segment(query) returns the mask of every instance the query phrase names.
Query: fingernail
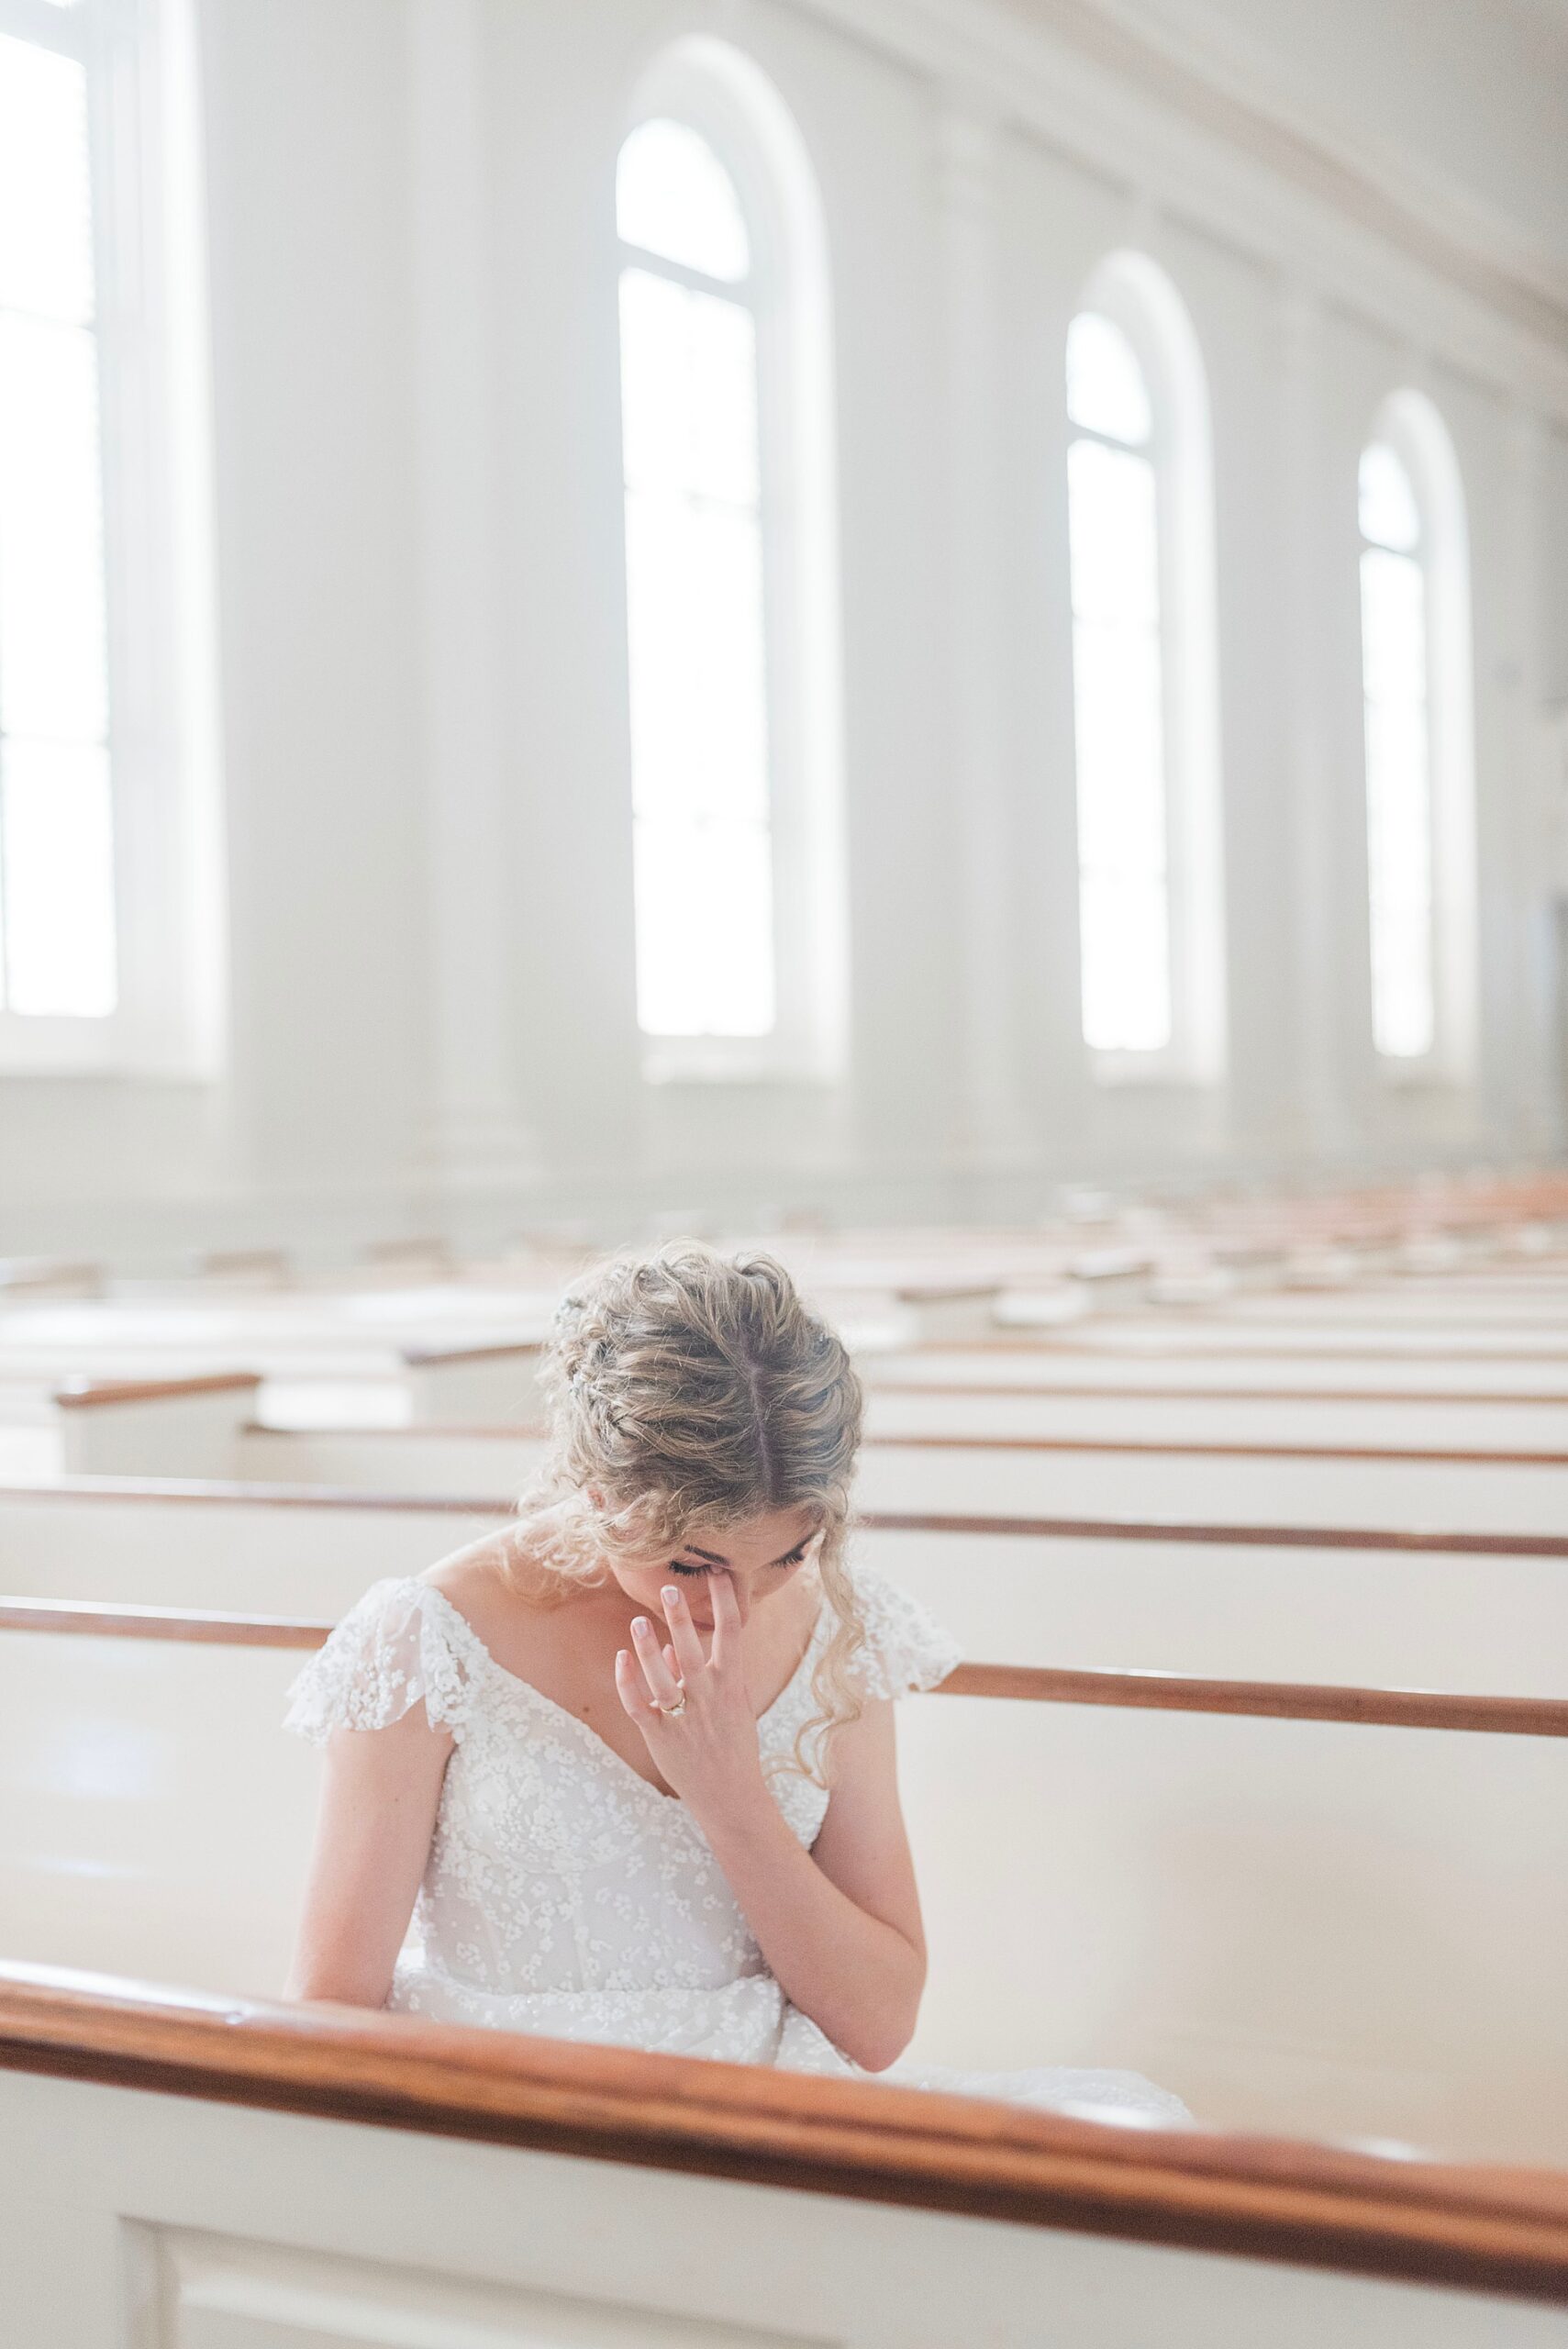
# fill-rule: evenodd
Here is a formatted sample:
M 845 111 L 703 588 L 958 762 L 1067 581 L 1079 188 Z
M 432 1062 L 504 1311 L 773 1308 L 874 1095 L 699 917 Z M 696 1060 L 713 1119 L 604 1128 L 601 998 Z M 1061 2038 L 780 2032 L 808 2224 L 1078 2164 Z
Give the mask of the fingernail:
M 646 1637 L 651 1633 L 652 1627 L 648 1618 L 638 1618 L 633 1620 L 631 1628 L 634 1638 L 639 1636 Z
M 663 1588 L 662 1595 L 664 1601 L 667 1605 L 676 1603 L 681 1596 L 677 1586 L 668 1586 Z

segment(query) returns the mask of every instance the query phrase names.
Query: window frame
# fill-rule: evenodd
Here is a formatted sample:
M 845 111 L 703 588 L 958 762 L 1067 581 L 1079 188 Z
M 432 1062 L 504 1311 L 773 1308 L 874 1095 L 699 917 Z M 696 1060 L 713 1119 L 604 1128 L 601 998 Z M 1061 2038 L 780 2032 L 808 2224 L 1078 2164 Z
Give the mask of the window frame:
M 1195 332 L 1173 282 L 1151 256 L 1124 249 L 1104 258 L 1084 284 L 1067 320 L 1095 311 L 1124 331 L 1138 361 L 1151 403 L 1151 432 L 1134 451 L 1150 461 L 1155 480 L 1167 919 L 1172 1030 L 1165 1045 L 1147 1050 L 1093 1047 L 1084 1036 L 1080 996 L 1078 1036 L 1084 1062 L 1095 1085 L 1211 1086 L 1224 1082 L 1227 1054 L 1221 802 L 1212 459 L 1207 381 Z M 1118 449 L 1133 447 L 1077 423 L 1065 411 L 1065 333 L 1062 338 L 1063 457 L 1081 438 Z M 1074 840 L 1077 832 L 1076 685 L 1073 694 Z M 1081 862 L 1075 868 L 1075 904 L 1081 906 Z
M 734 186 L 751 249 L 744 284 L 727 286 L 616 238 L 616 289 L 627 266 L 643 266 L 745 304 L 755 324 L 768 794 L 775 1022 L 762 1037 L 658 1035 L 637 1027 L 643 1079 L 653 1084 L 833 1084 L 842 1075 L 848 1047 L 848 964 L 831 351 L 826 239 L 814 173 L 798 128 L 762 68 L 728 43 L 697 35 L 667 47 L 641 76 L 615 151 L 647 120 L 666 117 L 686 125 L 708 143 Z
M 1468 522 L 1462 480 L 1451 434 L 1435 403 L 1421 391 L 1403 386 L 1383 399 L 1356 449 L 1356 600 L 1361 699 L 1361 834 L 1367 921 L 1365 971 L 1367 1038 L 1372 1063 L 1382 1083 L 1396 1092 L 1462 1088 L 1474 1081 L 1477 1019 L 1477 931 L 1473 696 Z M 1419 1054 L 1389 1054 L 1377 1045 L 1373 1012 L 1365 654 L 1362 627 L 1362 559 L 1373 544 L 1360 527 L 1359 465 L 1367 449 L 1380 441 L 1391 448 L 1403 467 L 1416 503 L 1419 530 L 1414 553 L 1422 579 L 1426 666 L 1426 728 L 1431 896 L 1432 1042 Z
M 214 1078 L 223 1057 L 221 834 L 217 749 L 216 640 L 201 173 L 192 0 L 0 0 L 0 30 L 79 61 L 86 67 L 108 697 L 107 734 L 114 860 L 117 1003 L 107 1015 L 28 1015 L 0 1006 L 0 1078 L 40 1074 Z

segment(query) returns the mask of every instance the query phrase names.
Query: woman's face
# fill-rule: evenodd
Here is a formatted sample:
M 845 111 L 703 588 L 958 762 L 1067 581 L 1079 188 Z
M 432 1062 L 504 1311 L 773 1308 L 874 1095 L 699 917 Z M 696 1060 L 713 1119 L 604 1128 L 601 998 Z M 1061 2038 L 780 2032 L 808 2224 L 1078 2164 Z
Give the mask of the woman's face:
M 744 1625 L 753 1608 L 766 1603 L 784 1590 L 814 1553 L 822 1528 L 812 1511 L 804 1508 L 763 1514 L 739 1523 L 710 1530 L 697 1528 L 684 1546 L 647 1560 L 612 1562 L 612 1571 L 622 1590 L 658 1624 L 664 1622 L 661 1591 L 672 1582 L 684 1593 L 695 1626 L 703 1631 L 713 1625 L 712 1582 L 717 1575 L 728 1579 Z

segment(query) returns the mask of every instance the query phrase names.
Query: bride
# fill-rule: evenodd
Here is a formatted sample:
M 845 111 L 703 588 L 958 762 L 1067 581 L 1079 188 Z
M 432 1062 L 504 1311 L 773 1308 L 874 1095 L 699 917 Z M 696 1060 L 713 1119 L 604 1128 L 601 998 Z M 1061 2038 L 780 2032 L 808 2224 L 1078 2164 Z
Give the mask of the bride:
M 416 1577 L 376 1583 L 295 1683 L 287 1725 L 327 1749 L 321 1811 L 288 1997 L 374 2006 L 450 2021 L 820 2072 L 887 2071 L 911 2040 L 926 1970 L 917 1890 L 897 1797 L 892 1699 L 943 1679 L 959 1651 L 911 1598 L 844 1558 L 862 1393 L 841 1341 L 804 1306 L 780 1265 L 684 1243 L 601 1268 L 562 1305 L 543 1367 L 552 1438 L 550 1469 L 512 1525 Z M 909 2069 L 898 2079 L 1047 2103 L 1184 2117 L 1180 2103 L 1129 2073 L 1043 2071 L 997 2076 Z

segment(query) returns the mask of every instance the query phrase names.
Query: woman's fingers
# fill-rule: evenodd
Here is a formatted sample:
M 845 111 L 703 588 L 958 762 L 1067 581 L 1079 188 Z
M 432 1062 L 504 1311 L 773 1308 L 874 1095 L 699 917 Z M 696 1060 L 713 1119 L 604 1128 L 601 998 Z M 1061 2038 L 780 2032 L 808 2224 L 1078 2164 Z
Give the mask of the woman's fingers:
M 633 1620 L 632 1632 L 636 1655 L 651 1701 L 661 1707 L 671 1707 L 679 1701 L 681 1691 L 677 1677 L 666 1663 L 652 1622 L 647 1617 L 638 1617 Z
M 714 1620 L 711 1660 L 716 1668 L 723 1664 L 733 1640 L 737 1640 L 740 1628 L 740 1615 L 732 1583 L 728 1574 L 717 1574 L 711 1577 Z
M 629 1650 L 617 1651 L 615 1665 L 615 1679 L 617 1696 L 628 1716 L 641 1726 L 647 1711 L 646 1687 L 639 1677 L 636 1661 Z
M 684 1594 L 676 1585 L 663 1586 L 662 1597 L 679 1675 L 689 1681 L 703 1670 L 706 1661 Z M 728 1582 L 727 1576 L 713 1576 L 709 1580 Z

